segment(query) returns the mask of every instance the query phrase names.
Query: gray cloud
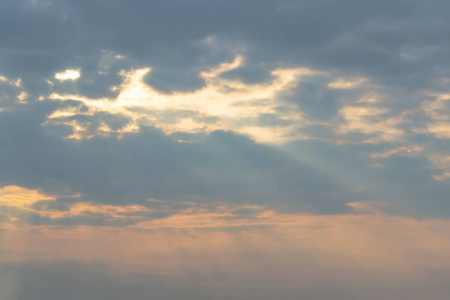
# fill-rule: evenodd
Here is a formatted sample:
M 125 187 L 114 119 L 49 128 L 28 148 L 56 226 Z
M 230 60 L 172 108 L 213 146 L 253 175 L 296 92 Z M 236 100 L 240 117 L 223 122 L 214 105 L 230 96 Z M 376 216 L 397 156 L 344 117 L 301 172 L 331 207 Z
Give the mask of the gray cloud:
M 445 89 L 434 81 L 449 74 L 446 67 L 449 41 L 447 35 L 449 5 L 443 1 L 319 1 L 313 2 L 271 1 L 222 2 L 216 1 L 158 1 L 146 2 L 138 0 L 125 3 L 118 1 L 64 1 L 52 2 L 6 1 L 1 16 L 0 64 L 3 75 L 13 79 L 21 78 L 31 103 L 52 91 L 47 79 L 53 80 L 54 73 L 69 68 L 81 68 L 82 78 L 75 82 L 56 83 L 59 89 L 92 97 L 112 96 L 111 86 L 120 83 L 119 70 L 152 65 L 154 71 L 146 81 L 163 92 L 193 90 L 205 85 L 198 75 L 200 69 L 232 59 L 237 53 L 244 52 L 248 61 L 245 67 L 223 74 L 227 78 L 240 78 L 245 82 L 263 82 L 275 66 L 299 65 L 327 71 L 339 69 L 340 75 L 368 78 L 377 92 L 387 95 L 383 106 L 390 110 L 376 118 L 395 117 L 408 109 L 416 109 L 427 98 L 413 93 L 425 89 Z M 388 143 L 358 147 L 336 145 L 335 126 L 345 124 L 339 110 L 355 103 L 368 89 L 339 90 L 327 88 L 328 78 L 317 77 L 302 81 L 290 96 L 283 97 L 284 101 L 298 104 L 299 110 L 316 122 L 303 129 L 312 138 L 324 139 L 330 144 L 311 141 L 298 142 L 296 147 L 309 149 L 303 159 L 268 146 L 257 144 L 232 132 L 215 131 L 212 135 L 176 133 L 169 137 L 154 129 L 143 127 L 141 134 L 125 136 L 122 140 L 102 138 L 76 142 L 61 139 L 69 130 L 58 126 L 42 128 L 47 115 L 64 104 L 42 102 L 25 107 L 16 103 L 9 106 L 13 111 L 1 113 L 2 168 L 0 175 L 1 184 L 15 184 L 62 195 L 81 193 L 81 199 L 116 204 L 141 203 L 147 198 L 170 199 L 194 199 L 198 201 L 229 201 L 235 203 L 263 203 L 321 212 L 337 212 L 345 210 L 345 203 L 362 199 L 374 200 L 379 197 L 378 184 L 388 187 L 381 198 L 433 214 L 443 212 L 436 207 L 444 206 L 447 181 L 436 182 L 432 177 L 442 175 L 443 170 L 429 163 L 430 157 L 393 157 L 383 163 L 385 168 L 372 167 L 376 162 L 366 157 L 372 152 L 384 151 L 396 146 Z M 411 131 L 416 124 L 426 127 L 429 117 L 417 112 L 410 117 L 414 126 L 402 121 L 393 127 L 404 130 L 408 145 L 417 144 L 432 152 L 445 154 L 446 140 Z M 121 116 L 102 113 L 90 119 L 93 132 L 102 121 L 113 128 L 122 126 L 126 122 Z M 345 142 L 356 143 L 378 137 L 383 133 L 355 131 L 344 134 Z M 262 114 L 258 121 L 263 127 L 289 123 L 270 114 Z M 429 208 L 421 199 L 432 191 L 434 196 Z M 173 142 L 179 136 L 194 141 L 190 144 Z M 1 90 L 14 96 L 17 91 L 5 86 Z M 346 173 L 346 185 L 341 186 L 340 172 Z M 307 159 L 312 157 L 321 161 L 322 168 Z M 367 192 L 353 192 L 368 184 Z M 124 55 L 123 59 L 114 60 L 115 55 Z
M 27 1 L 7 1 L 2 18 L 2 35 L 3 66 L 12 74 L 19 71 L 21 76 L 28 71 L 49 75 L 62 68 L 77 64 L 88 69 L 92 64 L 92 58 L 99 55 L 102 50 L 116 51 L 141 63 L 162 67 L 161 77 L 180 78 L 180 83 L 191 77 L 187 74 L 183 80 L 180 70 L 186 70 L 208 56 L 209 51 L 199 46 L 198 42 L 209 36 L 216 36 L 237 45 L 244 45 L 252 55 L 253 59 L 266 62 L 282 61 L 333 68 L 374 78 L 390 85 L 413 87 L 426 86 L 433 77 L 448 75 L 444 66 L 449 42 L 447 35 L 449 5 L 444 1 L 423 2 L 419 1 L 317 1 L 313 3 L 285 1 L 248 1 L 244 3 L 235 1 L 192 1 L 188 4 L 182 1 L 153 1 L 149 3 L 137 0 L 129 2 L 111 1 L 106 5 L 101 1 L 60 1 L 46 5 L 34 5 Z M 210 63 L 224 60 L 221 55 Z

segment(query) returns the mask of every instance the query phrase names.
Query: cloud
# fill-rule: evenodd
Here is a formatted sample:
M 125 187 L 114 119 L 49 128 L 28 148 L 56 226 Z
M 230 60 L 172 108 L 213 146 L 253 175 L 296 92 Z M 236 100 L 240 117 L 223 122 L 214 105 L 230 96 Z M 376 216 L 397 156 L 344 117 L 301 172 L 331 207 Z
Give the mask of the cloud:
M 47 124 L 65 125 L 72 127 L 73 132 L 68 138 L 78 139 L 91 138 L 97 135 L 108 136 L 116 133 L 120 138 L 123 134 L 137 132 L 140 125 L 153 126 L 162 129 L 165 133 L 184 132 L 188 133 L 209 132 L 216 130 L 229 130 L 248 135 L 258 141 L 267 142 L 277 142 L 289 139 L 299 138 L 295 135 L 295 129 L 302 123 L 302 115 L 286 103 L 278 102 L 276 95 L 290 90 L 302 76 L 313 75 L 319 73 L 312 70 L 299 68 L 291 69 L 278 69 L 271 71 L 271 81 L 255 84 L 247 84 L 237 79 L 228 79 L 221 77 L 223 73 L 233 70 L 241 66 L 244 60 L 243 56 L 237 56 L 232 63 L 223 63 L 202 72 L 198 75 L 205 81 L 205 85 L 202 89 L 191 92 L 179 92 L 168 94 L 161 93 L 145 83 L 144 78 L 152 69 L 148 68 L 119 72 L 124 81 L 118 86 L 113 86 L 112 90 L 118 92 L 115 99 L 105 98 L 93 99 L 80 95 L 53 93 L 49 95 L 47 99 L 60 101 L 79 102 L 79 105 L 71 106 L 57 110 L 50 115 Z M 102 121 L 92 133 L 89 128 L 92 123 L 87 120 L 83 122 L 77 119 L 84 116 L 96 118 L 101 112 L 126 118 L 128 122 L 121 128 L 115 130 Z M 259 116 L 272 114 L 275 118 L 286 122 L 286 126 L 266 126 L 259 124 Z
M 397 127 L 402 120 L 397 118 L 391 118 L 387 117 L 388 110 L 384 108 L 361 106 L 344 106 L 339 112 L 345 121 L 345 123 L 338 128 L 338 134 L 346 135 L 347 134 L 353 132 L 361 133 L 368 136 L 368 139 L 365 139 L 364 142 L 371 142 L 378 143 L 384 141 L 392 142 L 401 139 L 403 135 L 403 131 Z
M 11 109 L 18 104 L 26 104 L 28 99 L 29 95 L 26 90 L 23 86 L 21 78 L 13 79 L 8 78 L 0 74 L 0 87 L 2 91 L 0 95 L 0 111 L 7 110 Z
M 54 78 L 61 81 L 70 80 L 75 80 L 81 77 L 80 69 L 66 69 L 66 70 L 56 73 L 54 77 L 56 77 Z
M 7 186 L 0 189 L 0 207 L 2 211 L 2 222 L 4 227 L 14 226 L 25 227 L 29 225 L 34 226 L 48 225 L 53 226 L 78 226 L 82 225 L 93 226 L 115 226 L 120 227 L 134 224 L 148 220 L 154 217 L 161 217 L 167 215 L 168 211 L 159 211 L 140 205 L 108 205 L 76 201 L 81 195 L 66 196 L 59 199 L 55 196 L 45 195 L 36 190 L 27 189 L 16 186 Z
M 358 87 L 366 81 L 368 79 L 362 78 L 358 78 L 360 79 L 350 80 L 348 81 L 344 79 L 339 79 L 328 84 L 328 87 L 335 89 L 353 89 Z
M 446 94 L 434 94 L 430 95 L 433 99 L 422 102 L 421 108 L 424 112 L 430 119 L 427 125 L 427 131 L 432 134 L 439 138 L 449 139 L 450 137 L 449 133 L 450 125 L 450 106 L 449 102 L 450 98 L 450 95 Z

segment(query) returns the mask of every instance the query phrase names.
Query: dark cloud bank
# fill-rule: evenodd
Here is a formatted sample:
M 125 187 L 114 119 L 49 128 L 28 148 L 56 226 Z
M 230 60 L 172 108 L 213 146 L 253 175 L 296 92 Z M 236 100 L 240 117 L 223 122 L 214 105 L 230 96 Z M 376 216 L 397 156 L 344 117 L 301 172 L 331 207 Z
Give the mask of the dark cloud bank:
M 418 278 L 409 279 L 401 278 L 393 274 L 370 273 L 348 269 L 345 274 L 327 274 L 330 270 L 313 269 L 301 284 L 293 284 L 296 280 L 281 282 L 274 281 L 266 282 L 244 277 L 238 279 L 222 273 L 198 274 L 191 271 L 188 277 L 137 273 L 133 274 L 114 274 L 100 262 L 82 263 L 75 261 L 52 262 L 32 261 L 21 264 L 13 263 L 0 263 L 1 294 L 3 300 L 32 300 L 65 299 L 70 300 L 93 299 L 99 300 L 108 299 L 116 300 L 128 299 L 132 300 L 145 299 L 220 299 L 297 299 L 313 300 L 318 299 L 355 300 L 359 299 L 376 300 L 418 300 L 428 297 L 439 300 L 446 299 L 449 291 L 446 283 L 449 278 L 448 272 L 428 270 Z M 314 279 L 316 275 L 321 276 L 320 280 Z
M 11 76 L 28 74 L 50 76 L 60 69 L 76 65 L 88 71 L 103 50 L 115 51 L 141 63 L 158 67 L 174 74 L 187 67 L 195 66 L 201 58 L 214 59 L 214 54 L 200 47 L 199 41 L 209 36 L 217 36 L 225 41 L 222 45 L 246 46 L 254 61 L 294 63 L 329 69 L 336 68 L 377 79 L 404 88 L 416 88 L 418 84 L 427 85 L 434 77 L 447 75 L 449 37 L 447 33 L 450 5 L 445 1 L 388 1 L 376 0 L 354 1 L 350 0 L 332 1 L 247 1 L 243 3 L 239 1 L 138 1 L 34 1 L 17 1 L 7 0 L 1 13 L 2 69 Z M 224 51 L 218 50 L 216 59 L 223 60 Z
M 447 33 L 449 5 L 444 1 L 247 1 L 106 1 L 37 1 L 5 1 L 0 16 L 0 64 L 2 73 L 9 78 L 22 78 L 33 103 L 41 93 L 49 92 L 45 78 L 52 78 L 55 72 L 71 67 L 81 67 L 85 78 L 96 78 L 96 84 L 81 82 L 76 87 L 66 86 L 89 95 L 108 95 L 110 85 L 119 81 L 117 70 L 124 66 L 152 65 L 156 68 L 152 83 L 163 90 L 198 88 L 204 83 L 189 72 L 203 59 L 212 64 L 231 58 L 237 48 L 242 47 L 249 60 L 247 72 L 235 74 L 250 82 L 265 75 L 261 63 L 270 65 L 297 64 L 322 69 L 338 69 L 345 74 L 366 76 L 390 89 L 405 91 L 430 86 L 433 80 L 447 75 L 449 38 Z M 175 143 L 172 138 L 150 128 L 142 128 L 141 134 L 125 136 L 122 140 L 99 138 L 78 142 L 61 139 L 63 128 L 42 128 L 45 117 L 58 105 L 45 102 L 27 105 L 9 104 L 13 111 L 1 113 L 1 183 L 41 189 L 50 194 L 68 194 L 81 193 L 83 200 L 120 204 L 141 203 L 147 198 L 204 201 L 228 201 L 234 203 L 257 203 L 322 213 L 334 213 L 346 211 L 345 203 L 353 201 L 389 201 L 414 214 L 448 216 L 448 181 L 437 182 L 431 177 L 440 173 L 425 158 L 392 156 L 383 170 L 374 168 L 360 156 L 383 146 L 332 146 L 319 141 L 298 142 L 287 146 L 291 152 L 304 153 L 304 159 L 294 159 L 281 150 L 258 144 L 231 132 L 214 132 L 210 135 L 195 136 L 192 144 Z M 323 91 L 312 82 L 299 85 L 299 106 L 312 117 L 321 120 L 333 118 L 339 109 L 337 94 Z M 101 79 L 94 76 L 102 55 L 109 52 L 125 55 L 126 61 Z M 207 37 L 215 37 L 218 46 L 213 51 L 202 43 Z M 446 140 L 432 140 L 427 143 L 440 150 L 447 146 Z M 120 118 L 106 114 L 102 117 L 112 124 L 121 122 Z M 321 169 L 310 163 L 311 156 L 323 162 Z M 346 185 L 336 180 L 340 173 L 347 173 Z M 359 194 L 353 189 L 367 185 Z M 320 134 L 319 127 L 309 129 Z

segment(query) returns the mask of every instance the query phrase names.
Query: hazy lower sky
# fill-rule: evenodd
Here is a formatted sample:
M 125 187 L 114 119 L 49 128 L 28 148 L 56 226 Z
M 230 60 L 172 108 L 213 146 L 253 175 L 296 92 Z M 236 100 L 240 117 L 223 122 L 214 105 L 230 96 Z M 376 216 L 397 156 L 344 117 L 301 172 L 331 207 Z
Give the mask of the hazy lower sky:
M 212 299 L 261 300 L 399 300 L 448 299 L 450 271 L 450 2 L 442 0 L 240 0 L 1 0 L 0 13 L 0 300 L 169 300 Z

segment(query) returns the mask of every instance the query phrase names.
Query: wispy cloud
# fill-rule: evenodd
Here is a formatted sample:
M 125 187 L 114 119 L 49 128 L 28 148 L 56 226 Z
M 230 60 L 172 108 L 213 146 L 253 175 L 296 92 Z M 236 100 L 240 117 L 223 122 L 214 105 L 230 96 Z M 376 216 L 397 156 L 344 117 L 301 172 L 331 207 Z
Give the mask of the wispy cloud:
M 249 84 L 237 79 L 222 78 L 222 74 L 240 67 L 244 62 L 244 56 L 237 56 L 232 63 L 224 63 L 201 72 L 199 76 L 204 80 L 205 85 L 202 89 L 191 92 L 176 92 L 169 94 L 165 94 L 156 90 L 144 82 L 145 78 L 152 70 L 148 68 L 119 72 L 123 79 L 121 85 L 110 87 L 118 95 L 114 98 L 107 98 L 95 99 L 81 95 L 53 93 L 46 97 L 51 100 L 68 101 L 77 101 L 79 105 L 58 109 L 50 115 L 47 124 L 58 124 L 71 126 L 73 131 L 69 138 L 80 139 L 93 137 L 97 135 L 121 135 L 128 132 L 138 132 L 141 125 L 158 127 L 168 134 L 176 132 L 196 133 L 201 132 L 210 132 L 216 130 L 230 130 L 247 135 L 260 142 L 277 142 L 298 138 L 298 128 L 302 123 L 302 114 L 291 105 L 279 101 L 277 97 L 280 93 L 289 92 L 302 76 L 321 74 L 313 70 L 300 68 L 288 69 L 278 69 L 271 71 L 271 77 L 270 81 L 254 84 Z M 129 120 L 125 126 L 114 130 L 103 121 L 94 131 L 88 130 L 91 124 L 88 119 L 84 122 L 77 121 L 77 117 L 84 116 L 95 116 L 102 113 L 106 113 L 125 117 Z M 275 119 L 280 121 L 279 125 L 267 126 L 260 123 L 260 118 L 265 115 L 271 115 Z

